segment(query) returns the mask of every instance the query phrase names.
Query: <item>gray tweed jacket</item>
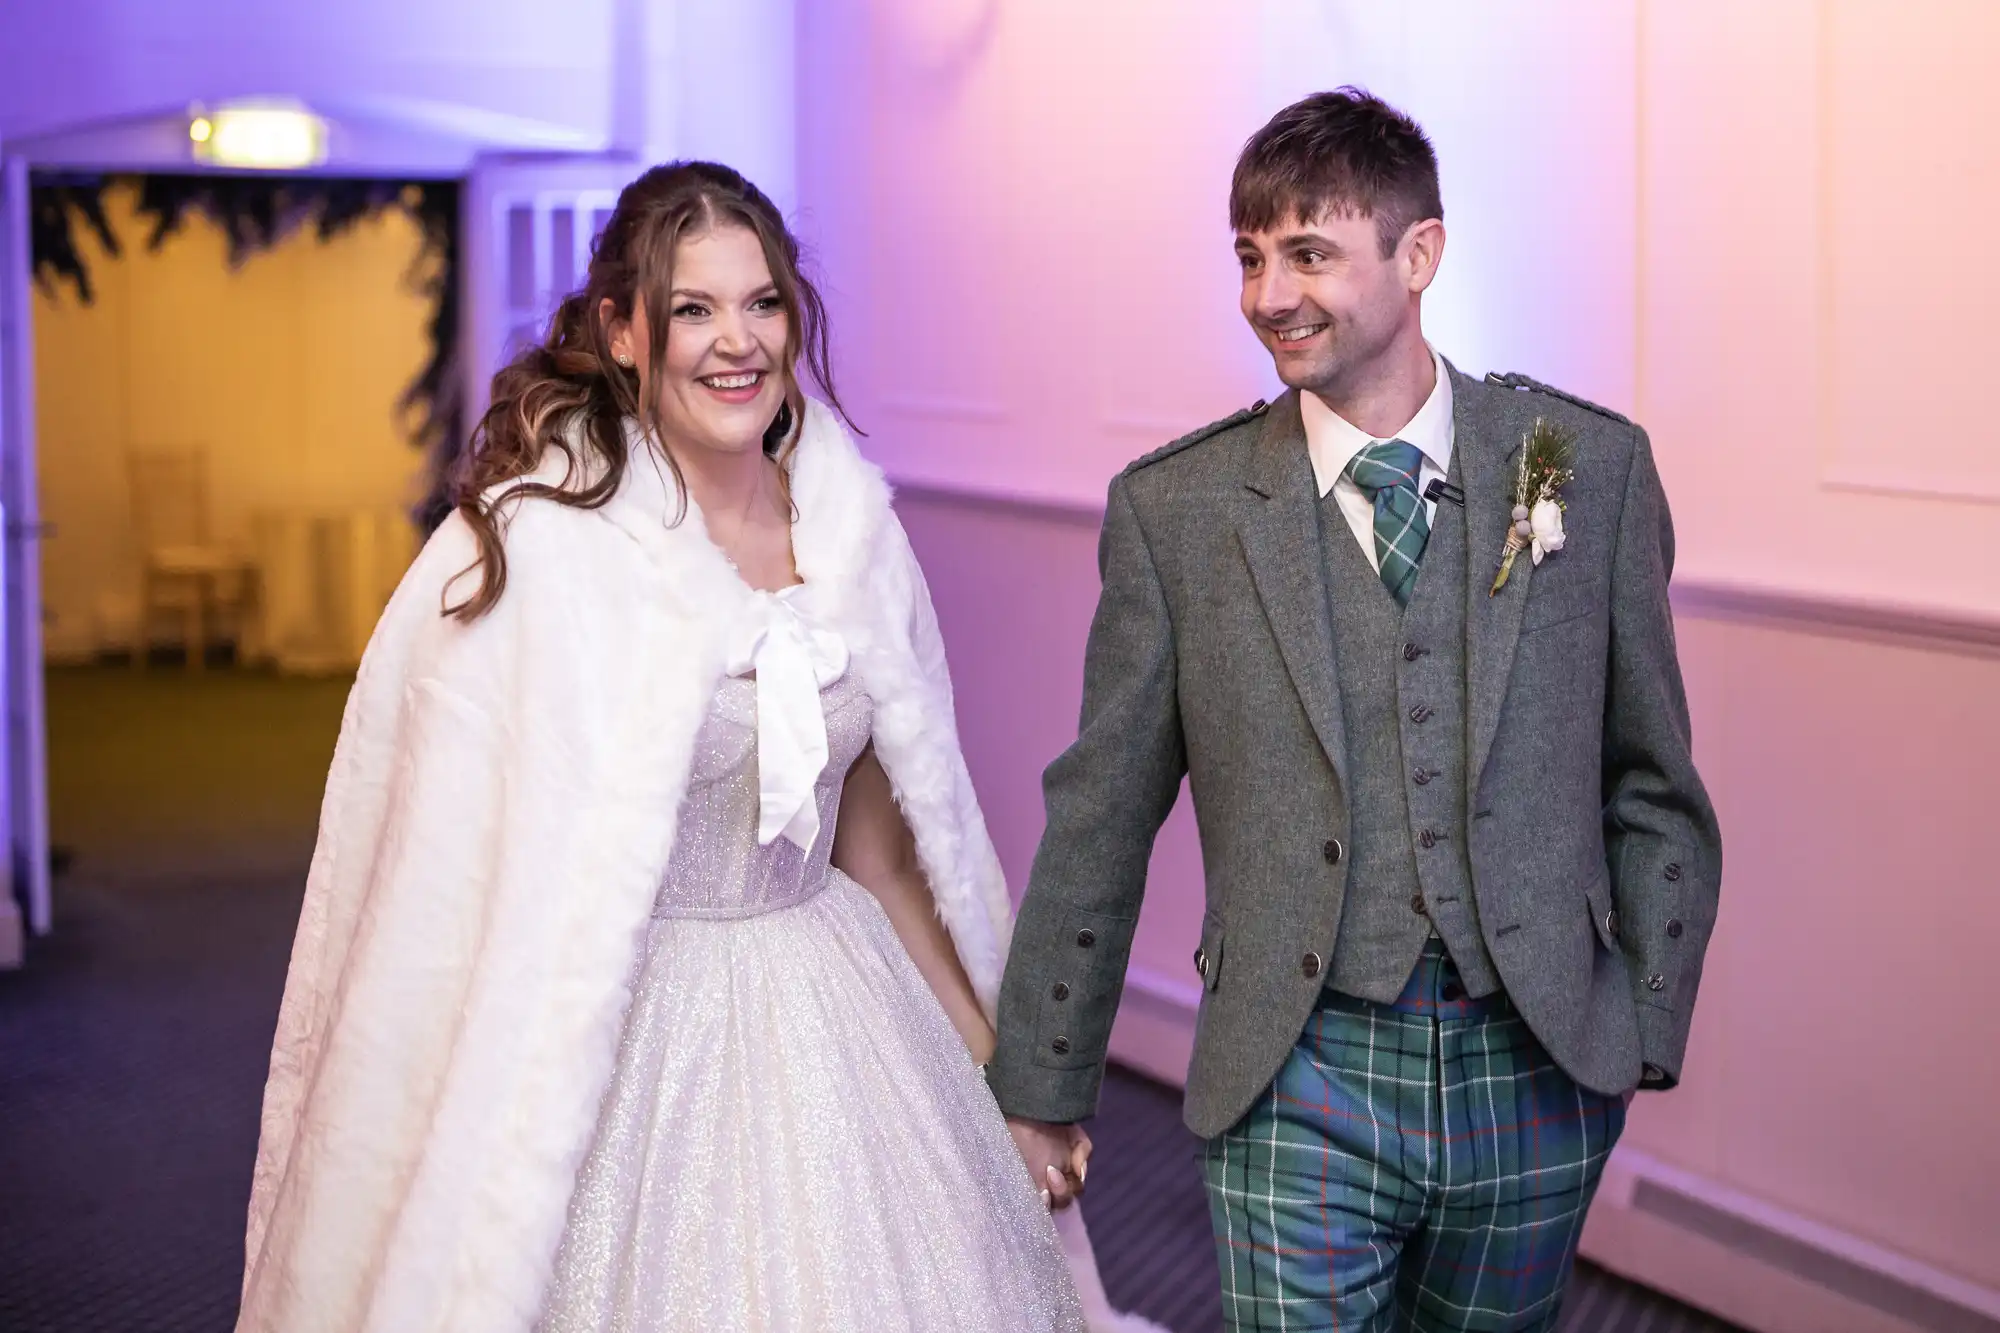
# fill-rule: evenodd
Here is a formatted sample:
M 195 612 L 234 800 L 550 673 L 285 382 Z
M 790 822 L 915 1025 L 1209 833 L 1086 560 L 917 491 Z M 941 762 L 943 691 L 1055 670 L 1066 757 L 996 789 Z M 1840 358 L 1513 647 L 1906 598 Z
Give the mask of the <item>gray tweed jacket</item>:
M 1013 939 L 989 1081 L 1006 1113 L 1062 1123 L 1093 1114 L 1155 835 L 1188 777 L 1200 834 L 1206 883 L 1201 1004 L 1186 1092 L 1185 1121 L 1203 1136 L 1229 1128 L 1267 1087 L 1316 1004 L 1339 926 L 1346 881 L 1345 746 L 1309 460 L 1295 392 L 1203 429 L 1132 465 L 1110 485 L 1100 547 L 1102 593 L 1089 638 L 1080 737 L 1045 773 L 1047 824 Z M 1645 432 L 1620 416 L 1516 376 L 1472 381 L 1453 371 L 1455 437 L 1468 523 L 1466 825 L 1480 927 L 1508 995 L 1552 1056 L 1582 1086 L 1606 1094 L 1677 1081 L 1719 890 L 1722 851 L 1715 815 L 1695 769 L 1667 590 L 1674 549 L 1670 519 Z M 1488 596 L 1509 523 L 1514 456 L 1538 416 L 1578 433 L 1575 477 L 1565 488 L 1567 545 L 1536 568 L 1524 554 L 1500 595 Z

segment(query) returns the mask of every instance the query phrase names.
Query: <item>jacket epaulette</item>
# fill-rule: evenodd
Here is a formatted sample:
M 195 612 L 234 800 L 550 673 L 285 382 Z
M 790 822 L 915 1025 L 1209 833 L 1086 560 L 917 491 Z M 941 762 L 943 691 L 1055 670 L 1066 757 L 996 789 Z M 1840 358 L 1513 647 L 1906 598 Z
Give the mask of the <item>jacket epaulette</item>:
M 1486 377 L 1487 383 L 1507 388 L 1544 394 L 1629 426 L 1634 425 L 1629 418 L 1605 406 L 1555 388 L 1523 374 L 1491 372 Z
M 1128 475 L 1176 454 L 1264 413 L 1268 407 L 1267 401 L 1260 399 L 1251 406 L 1189 433 L 1133 461 L 1123 470 Z

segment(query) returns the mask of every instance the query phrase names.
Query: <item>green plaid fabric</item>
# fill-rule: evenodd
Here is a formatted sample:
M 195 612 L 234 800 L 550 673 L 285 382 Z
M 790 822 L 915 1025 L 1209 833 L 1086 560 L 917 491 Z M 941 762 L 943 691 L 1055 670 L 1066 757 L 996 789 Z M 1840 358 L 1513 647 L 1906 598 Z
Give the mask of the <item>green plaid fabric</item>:
M 1432 939 L 1399 1001 L 1386 1006 L 1327 992 L 1271 1088 L 1237 1125 L 1206 1144 L 1204 1159 L 1229 1329 L 1380 1333 L 1554 1329 L 1588 1203 L 1624 1122 L 1624 1101 L 1583 1090 L 1556 1066 L 1502 993 L 1469 1001 L 1440 940 Z
M 1417 486 L 1422 454 L 1417 447 L 1398 440 L 1370 444 L 1351 458 L 1344 473 L 1374 504 L 1373 532 L 1380 577 L 1399 606 L 1406 606 L 1415 584 L 1429 533 L 1428 513 Z

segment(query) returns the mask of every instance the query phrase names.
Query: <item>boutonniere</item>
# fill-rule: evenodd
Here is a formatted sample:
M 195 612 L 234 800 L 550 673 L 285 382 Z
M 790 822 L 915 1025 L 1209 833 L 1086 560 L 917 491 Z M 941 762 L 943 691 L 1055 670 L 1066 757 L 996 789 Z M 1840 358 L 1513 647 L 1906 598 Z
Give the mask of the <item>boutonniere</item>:
M 1561 550 L 1566 542 L 1560 488 L 1571 479 L 1576 435 L 1539 417 L 1524 437 L 1519 466 L 1512 490 L 1514 504 L 1499 569 L 1488 596 L 1497 595 L 1508 581 L 1516 556 L 1524 549 L 1532 550 L 1532 563 L 1538 566 L 1546 554 Z

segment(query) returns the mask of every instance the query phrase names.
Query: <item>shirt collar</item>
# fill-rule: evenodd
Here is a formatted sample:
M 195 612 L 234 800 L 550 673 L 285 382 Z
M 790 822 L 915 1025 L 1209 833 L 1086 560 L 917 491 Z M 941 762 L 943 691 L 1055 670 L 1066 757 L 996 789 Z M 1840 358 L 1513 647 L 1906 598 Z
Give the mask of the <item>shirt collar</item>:
M 1301 391 L 1300 404 L 1307 444 L 1319 495 L 1326 496 L 1357 452 L 1380 439 L 1395 438 L 1417 447 L 1440 474 L 1448 474 L 1454 441 L 1453 394 L 1448 371 L 1439 353 L 1431 349 L 1436 374 L 1434 388 L 1414 417 L 1403 427 L 1386 438 L 1370 436 L 1334 412 L 1314 392 Z

